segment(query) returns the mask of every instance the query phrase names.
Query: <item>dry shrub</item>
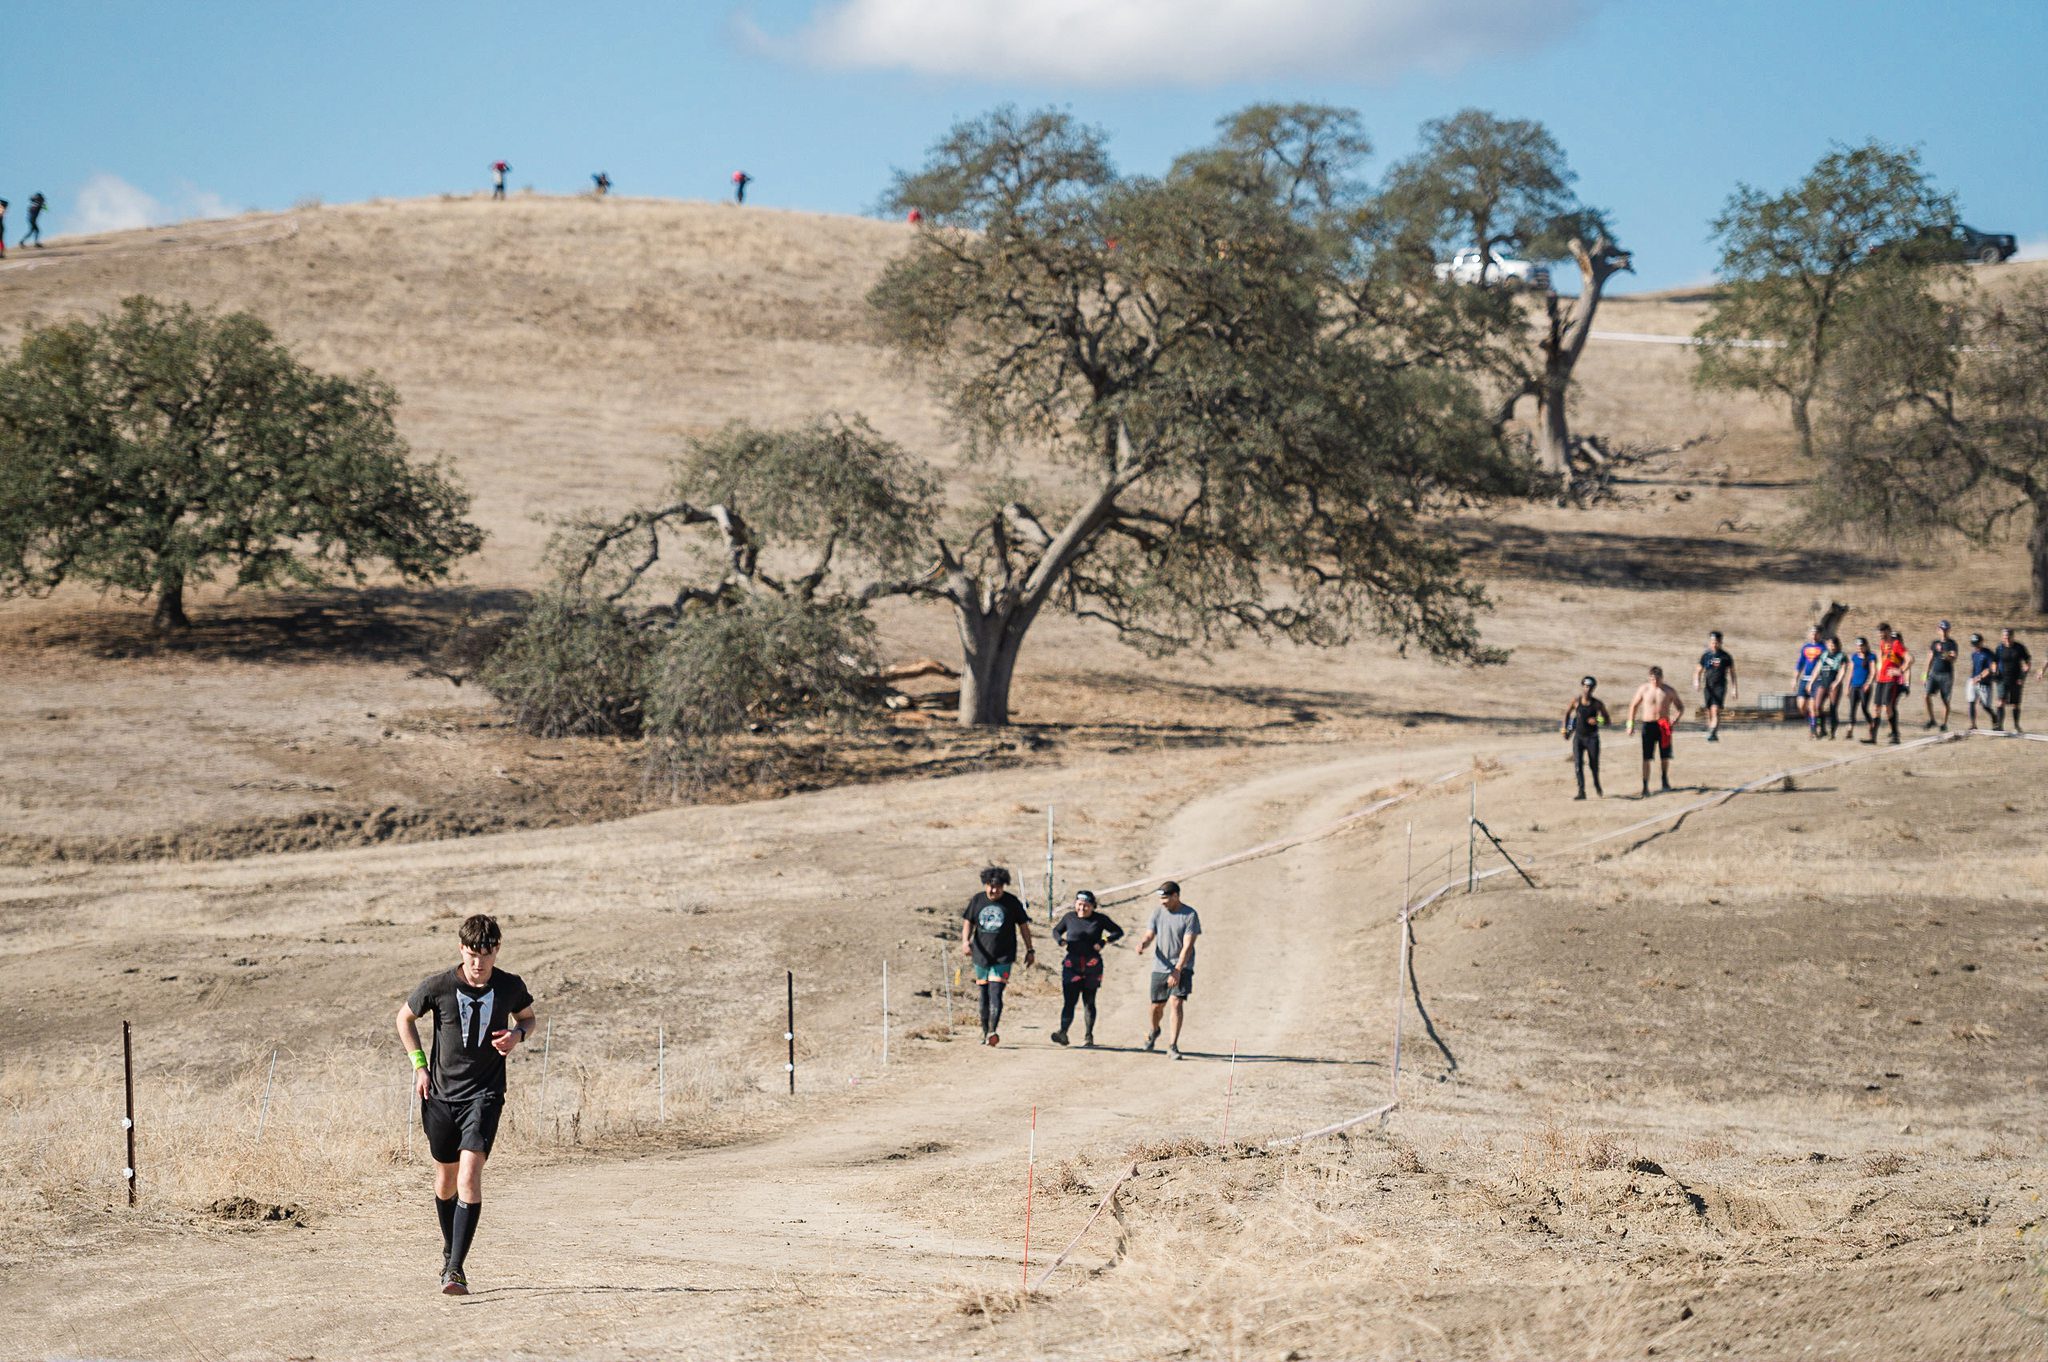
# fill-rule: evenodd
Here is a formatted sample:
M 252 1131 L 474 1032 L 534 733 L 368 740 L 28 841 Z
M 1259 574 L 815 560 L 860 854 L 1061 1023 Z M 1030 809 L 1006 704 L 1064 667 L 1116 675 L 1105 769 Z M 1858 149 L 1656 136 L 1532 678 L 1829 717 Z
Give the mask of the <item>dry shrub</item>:
M 1975 1022 L 1956 1022 L 1951 1025 L 1950 1032 L 1951 1038 L 1964 1043 L 1975 1042 L 1988 1042 L 1998 1037 L 1998 1032 L 1987 1024 Z
M 1211 1142 L 1190 1137 L 1172 1137 L 1135 1141 L 1125 1152 L 1129 1160 L 1141 1163 L 1191 1157 L 1205 1157 L 1218 1151 Z
M 1610 1132 L 1588 1131 L 1565 1125 L 1554 1115 L 1545 1118 L 1544 1124 L 1525 1133 L 1523 1160 L 1540 1172 L 1575 1168 L 1595 1171 L 1604 1171 L 1627 1167 L 1636 1157 L 1636 1151 L 1624 1145 L 1620 1137 Z
M 1740 1147 L 1722 1135 L 1710 1135 L 1692 1139 L 1684 1145 L 1684 1154 L 1690 1160 L 1711 1161 L 1735 1157 L 1741 1153 Z
M 1898 1174 L 1906 1170 L 1910 1163 L 1902 1153 L 1895 1151 L 1881 1151 L 1867 1156 L 1861 1161 L 1865 1174 L 1872 1177 L 1886 1177 Z
M 1094 1189 L 1082 1176 L 1074 1160 L 1068 1159 L 1060 1162 L 1047 1173 L 1041 1184 L 1047 1192 L 1055 1195 L 1092 1193 Z

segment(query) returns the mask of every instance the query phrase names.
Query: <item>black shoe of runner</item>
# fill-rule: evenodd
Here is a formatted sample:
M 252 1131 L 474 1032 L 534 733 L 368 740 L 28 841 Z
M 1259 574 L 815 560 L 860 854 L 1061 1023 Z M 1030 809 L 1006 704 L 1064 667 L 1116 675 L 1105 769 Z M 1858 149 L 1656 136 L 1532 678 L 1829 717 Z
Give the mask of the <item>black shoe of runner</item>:
M 1718 742 L 1718 730 L 1710 730 L 1706 736 L 1706 741 L 1712 743 Z
M 1900 735 L 1894 734 L 1890 736 L 1888 745 L 1899 745 L 1901 742 Z
M 1084 1036 L 1082 1044 L 1083 1048 L 1095 1048 L 1095 1042 L 1091 1031 Z
M 1153 1029 L 1148 1034 L 1145 1043 L 1145 1049 L 1149 1052 L 1154 1050 L 1156 1046 L 1156 1042 L 1160 1034 L 1159 1029 Z
M 1661 783 L 1660 792 L 1668 793 L 1673 792 L 1673 788 L 1667 780 Z
M 1057 1030 L 1050 1034 L 1049 1039 L 1054 1043 L 1061 1046 L 1066 1046 L 1068 1043 L 1068 1033 L 1064 1030 Z
M 443 1295 L 466 1296 L 469 1292 L 465 1274 L 460 1269 L 444 1269 L 440 1276 L 440 1290 Z
M 1575 801 L 1584 801 L 1587 797 L 1583 791 L 1579 791 L 1574 797 Z
M 1650 789 L 1646 783 L 1642 788 L 1638 798 L 1642 799 L 1646 799 L 1650 797 Z

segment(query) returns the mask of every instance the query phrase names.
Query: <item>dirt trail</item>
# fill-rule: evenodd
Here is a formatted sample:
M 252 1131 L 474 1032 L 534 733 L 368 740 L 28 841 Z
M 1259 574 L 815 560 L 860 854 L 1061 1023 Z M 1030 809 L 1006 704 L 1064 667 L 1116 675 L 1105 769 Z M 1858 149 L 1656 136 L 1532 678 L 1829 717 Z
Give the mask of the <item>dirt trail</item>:
M 0 1286 L 0 1311 L 20 1323 L 8 1350 L 38 1355 L 310 1356 L 415 1355 L 462 1349 L 517 1355 L 756 1355 L 788 1351 L 899 1352 L 949 1328 L 950 1304 L 1014 1284 L 1026 1115 L 1037 1104 L 1042 1168 L 1081 1149 L 1123 1149 L 1138 1138 L 1213 1137 L 1225 1053 L 1241 1048 L 1240 1091 L 1267 1089 L 1262 1121 L 1292 1105 L 1285 1092 L 1319 1103 L 1332 1088 L 1377 1091 L 1384 1078 L 1379 1055 L 1349 1055 L 1316 1014 L 1346 963 L 1315 943 L 1324 934 L 1331 844 L 1206 875 L 1187 887 L 1205 922 L 1183 1064 L 1142 1052 L 1144 964 L 1128 951 L 1112 961 L 1097 1052 L 1062 1051 L 1045 1041 L 1056 1003 L 1042 996 L 1013 1004 L 999 1053 L 962 1046 L 784 1136 L 727 1150 L 501 1174 L 489 1185 L 481 1246 L 472 1262 L 479 1294 L 460 1303 L 430 1293 L 431 1226 L 422 1209 L 386 1206 L 327 1220 L 313 1228 L 140 1242 L 88 1258 L 48 1261 Z M 1168 820 L 1149 862 L 1163 871 L 1331 820 L 1400 776 L 1461 757 L 1380 751 L 1330 754 L 1196 798 Z M 1036 1234 L 1041 1262 L 1079 1225 L 1086 1198 L 1047 1198 Z M 1150 911 L 1149 897 L 1112 911 L 1136 935 Z M 1102 1232 L 1080 1257 L 1099 1264 L 1110 1238 Z M 1357 872 L 1360 842 L 1345 842 L 1347 873 Z

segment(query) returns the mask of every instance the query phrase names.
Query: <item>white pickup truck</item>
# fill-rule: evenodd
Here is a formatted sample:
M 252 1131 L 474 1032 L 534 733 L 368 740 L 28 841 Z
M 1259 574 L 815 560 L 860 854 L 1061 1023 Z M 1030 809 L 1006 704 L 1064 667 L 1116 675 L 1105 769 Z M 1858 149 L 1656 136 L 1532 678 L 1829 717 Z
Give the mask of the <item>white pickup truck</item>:
M 1540 289 L 1549 288 L 1550 277 L 1547 269 L 1524 260 L 1510 259 L 1496 251 L 1490 253 L 1490 262 L 1486 270 L 1486 282 L 1504 284 L 1509 287 Z M 1437 280 L 1464 284 L 1475 284 L 1481 281 L 1481 254 L 1476 248 L 1458 251 L 1449 261 L 1437 263 L 1433 269 Z

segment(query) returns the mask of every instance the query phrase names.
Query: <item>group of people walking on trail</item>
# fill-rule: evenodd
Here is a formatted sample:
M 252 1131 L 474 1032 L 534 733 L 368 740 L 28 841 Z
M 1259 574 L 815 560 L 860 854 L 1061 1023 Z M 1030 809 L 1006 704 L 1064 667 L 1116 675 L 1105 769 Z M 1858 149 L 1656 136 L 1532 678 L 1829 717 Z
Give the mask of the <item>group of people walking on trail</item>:
M 27 202 L 27 228 L 16 243 L 17 248 L 34 244 L 39 250 L 44 246 L 40 220 L 47 207 L 45 196 L 40 191 L 31 195 Z M 6 217 L 10 204 L 8 200 L 0 197 L 0 258 L 4 258 L 6 251 Z
M 1900 707 L 1910 692 L 1915 656 L 1900 634 L 1887 623 L 1878 624 L 1875 647 L 1866 636 L 1855 638 L 1853 651 L 1815 626 L 1797 652 L 1791 674 L 1798 711 L 1813 739 L 1855 736 L 1860 723 L 1868 726 L 1864 744 L 1876 745 L 1881 728 L 1888 726 L 1890 744 L 1901 743 Z M 1980 708 L 1993 731 L 2020 731 L 2024 689 L 2031 672 L 2031 653 L 2006 627 L 1995 645 L 1987 644 L 1982 633 L 1970 634 L 1966 684 L 1969 726 L 1978 727 Z M 1630 733 L 1641 724 L 1642 797 L 1649 797 L 1652 762 L 1658 764 L 1661 791 L 1670 792 L 1669 771 L 1675 727 L 1687 707 L 1654 665 L 1632 697 L 1624 719 Z M 1588 774 L 1596 795 L 1602 795 L 1599 765 L 1601 730 L 1614 722 L 1604 702 L 1596 696 L 1597 678 L 1587 675 L 1564 712 L 1560 731 L 1570 742 L 1578 800 L 1585 799 Z M 1928 730 L 1948 731 L 1963 649 L 1945 618 L 1919 660 Z M 1719 631 L 1711 631 L 1693 675 L 1693 689 L 1700 694 L 1707 742 L 1716 742 L 1727 702 L 1737 689 L 1737 669 Z M 1841 710 L 1848 703 L 1848 729 L 1842 729 Z
M 1022 902 L 1009 891 L 1010 873 L 1001 866 L 990 866 L 981 873 L 982 888 L 969 901 L 961 916 L 960 953 L 970 960 L 978 989 L 982 1044 L 999 1046 L 1005 991 L 1015 969 L 1020 939 L 1026 969 L 1036 960 L 1029 915 Z M 1156 905 L 1147 929 L 1134 944 L 1137 954 L 1151 953 L 1150 1022 L 1144 1049 L 1154 1051 L 1164 1030 L 1170 1058 L 1183 1059 L 1179 1044 L 1187 1002 L 1192 992 L 1197 941 L 1202 930 L 1198 912 L 1181 900 L 1179 883 L 1168 879 L 1155 890 Z M 1051 927 L 1051 938 L 1065 952 L 1061 967 L 1062 1007 L 1059 1026 L 1049 1037 L 1057 1045 L 1068 1046 L 1078 1006 L 1083 1020 L 1082 1047 L 1094 1048 L 1098 992 L 1103 979 L 1105 952 L 1127 935 L 1124 928 L 1101 910 L 1094 891 L 1078 890 L 1071 907 Z

